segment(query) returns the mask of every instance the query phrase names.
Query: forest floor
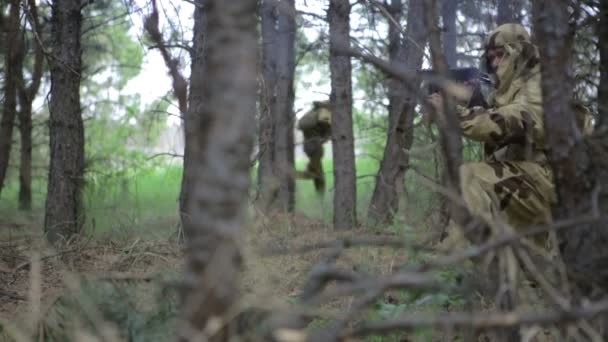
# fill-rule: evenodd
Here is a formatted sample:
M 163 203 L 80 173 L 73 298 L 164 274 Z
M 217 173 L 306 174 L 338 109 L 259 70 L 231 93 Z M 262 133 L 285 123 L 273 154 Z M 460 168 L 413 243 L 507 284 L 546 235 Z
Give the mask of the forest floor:
M 163 237 L 138 233 L 116 239 L 110 235 L 84 238 L 67 244 L 60 249 L 50 248 L 44 241 L 39 224 L 13 225 L 3 223 L 0 239 L 0 328 L 4 325 L 4 332 L 12 331 L 14 335 L 34 335 L 61 336 L 57 329 L 66 330 L 66 322 L 78 325 L 70 337 L 80 338 L 90 330 L 89 320 L 95 327 L 102 321 L 109 323 L 92 331 L 106 331 L 105 335 L 116 336 L 118 340 L 142 333 L 157 334 L 139 340 L 163 340 L 161 328 L 149 329 L 149 325 L 165 326 L 172 324 L 177 304 L 175 293 L 168 296 L 166 290 L 179 279 L 183 260 L 182 245 L 177 242 L 174 234 L 167 234 Z M 245 266 L 242 303 L 244 308 L 280 309 L 294 306 L 313 266 L 324 258 L 328 248 L 311 248 L 305 252 L 294 252 L 302 247 L 319 245 L 342 238 L 363 237 L 397 237 L 395 232 L 361 229 L 337 232 L 321 222 L 301 216 L 265 218 L 250 226 L 244 246 Z M 388 275 L 410 261 L 411 255 L 404 249 L 370 246 L 346 249 L 335 264 L 342 269 L 373 275 Z M 349 308 L 353 300 L 352 296 L 329 302 L 321 308 L 324 317 L 332 317 Z M 399 238 L 420 242 L 429 236 L 428 232 L 411 230 L 407 232 L 399 232 Z M 396 297 L 387 296 L 383 310 L 402 310 Z M 134 319 L 132 312 L 138 312 L 142 318 Z M 79 317 L 75 323 L 73 316 Z

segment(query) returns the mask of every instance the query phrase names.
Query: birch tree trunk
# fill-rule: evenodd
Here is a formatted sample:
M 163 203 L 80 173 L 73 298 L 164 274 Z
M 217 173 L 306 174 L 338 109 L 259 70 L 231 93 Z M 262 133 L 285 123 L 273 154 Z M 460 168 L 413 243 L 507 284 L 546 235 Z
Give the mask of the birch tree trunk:
M 351 75 L 352 69 L 350 56 L 336 54 L 336 47 L 350 47 L 350 4 L 348 0 L 330 0 L 328 15 L 329 19 L 330 41 L 331 104 L 332 108 L 332 150 L 333 156 L 335 189 L 334 194 L 334 229 L 352 229 L 356 224 L 356 177 L 352 112 L 352 84 Z
M 202 95 L 195 100 L 204 102 L 192 105 L 192 115 L 197 117 L 195 131 L 192 137 L 192 157 L 191 164 L 193 171 L 192 186 L 185 209 L 189 214 L 184 226 L 191 235 L 186 241 L 186 253 L 187 259 L 184 280 L 181 289 L 181 310 L 182 324 L 178 332 L 181 341 L 203 340 L 216 341 L 227 341 L 229 337 L 229 315 L 238 298 L 239 276 L 242 265 L 237 241 L 242 236 L 250 179 L 250 158 L 253 142 L 257 85 L 257 57 L 256 0 L 207 0 L 204 9 L 207 15 L 206 60 L 203 73 L 196 73 L 193 77 L 205 76 L 203 80 L 196 80 L 196 84 L 202 84 Z

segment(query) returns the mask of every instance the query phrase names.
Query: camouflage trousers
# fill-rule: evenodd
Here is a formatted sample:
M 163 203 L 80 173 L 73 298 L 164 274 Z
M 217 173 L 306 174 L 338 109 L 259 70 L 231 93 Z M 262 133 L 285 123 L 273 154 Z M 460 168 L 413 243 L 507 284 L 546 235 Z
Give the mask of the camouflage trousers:
M 313 181 L 316 192 L 321 195 L 325 192 L 325 178 L 322 161 L 324 153 L 323 140 L 319 137 L 311 137 L 305 138 L 304 145 L 304 149 L 305 153 L 309 159 L 305 172 L 298 172 L 297 177 L 303 179 L 312 179 Z
M 505 162 L 489 162 L 467 163 L 460 167 L 461 187 L 464 202 L 471 213 L 486 222 L 490 228 L 490 239 L 503 233 L 522 232 L 532 225 L 543 225 L 551 222 L 551 205 L 555 198 L 551 172 L 548 167 L 537 163 L 509 161 Z M 526 251 L 509 247 L 503 248 L 486 256 L 476 268 L 481 267 L 482 274 L 500 284 L 507 284 L 508 290 L 502 289 L 502 293 L 510 293 L 509 306 L 525 307 L 529 309 L 542 309 L 545 305 L 537 282 L 531 279 L 530 269 L 522 268 L 522 258 L 536 259 L 542 253 L 545 261 L 552 256 L 549 240 L 546 234 L 536 236 L 527 242 L 536 252 Z M 463 249 L 469 244 L 460 227 L 451 221 L 447 238 L 440 243 L 439 248 L 446 250 Z M 494 305 L 503 306 L 497 296 L 494 300 Z M 555 279 L 554 275 L 547 277 Z M 507 224 L 493 224 L 502 222 Z
M 551 222 L 551 204 L 555 199 L 554 188 L 551 171 L 548 167 L 538 163 L 521 161 L 489 162 L 466 163 L 460 167 L 461 190 L 464 202 L 471 213 L 487 222 L 505 222 L 517 232 L 523 232 L 528 226 L 546 224 Z M 464 243 L 460 229 L 449 227 L 447 242 L 455 247 Z M 540 246 L 545 247 L 546 236 L 537 236 L 534 242 Z M 501 232 L 495 231 L 491 233 L 499 234 Z

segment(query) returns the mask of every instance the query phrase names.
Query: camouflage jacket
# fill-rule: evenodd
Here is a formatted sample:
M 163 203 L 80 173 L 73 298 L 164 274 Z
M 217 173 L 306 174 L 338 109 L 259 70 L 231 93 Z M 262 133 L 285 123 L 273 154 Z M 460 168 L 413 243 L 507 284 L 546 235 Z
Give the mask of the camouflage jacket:
M 475 107 L 470 109 L 463 107 L 458 108 L 461 118 L 461 126 L 464 136 L 483 143 L 485 159 L 489 161 L 525 161 L 542 162 L 546 161 L 544 150 L 545 146 L 544 128 L 542 104 L 540 67 L 536 65 L 527 72 L 512 81 L 510 87 L 499 97 L 492 95 L 489 100 L 490 108 Z

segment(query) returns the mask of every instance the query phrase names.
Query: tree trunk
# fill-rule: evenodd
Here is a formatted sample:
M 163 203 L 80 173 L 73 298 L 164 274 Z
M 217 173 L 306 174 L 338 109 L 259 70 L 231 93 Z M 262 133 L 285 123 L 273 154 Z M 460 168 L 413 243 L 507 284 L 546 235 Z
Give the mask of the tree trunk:
M 19 126 L 21 143 L 20 150 L 19 185 L 19 210 L 31 211 L 32 192 L 31 187 L 32 177 L 31 173 L 32 153 L 32 103 L 22 99 L 19 114 Z
M 81 204 L 81 193 L 83 185 L 84 163 L 84 131 L 79 92 L 81 77 L 81 26 L 82 22 L 81 1 L 77 0 L 63 0 L 52 2 L 52 56 L 49 60 L 51 75 L 51 96 L 49 108 L 50 114 L 49 126 L 50 144 L 50 165 L 44 227 L 48 241 L 53 242 L 71 237 L 81 231 L 83 220 L 83 214 Z
M 180 199 L 180 213 L 184 237 L 187 241 L 193 233 L 187 230 L 188 225 L 185 224 L 189 216 L 186 207 L 192 187 L 193 178 L 196 177 L 196 171 L 192 167 L 192 147 L 194 143 L 193 136 L 197 135 L 197 130 L 199 126 L 199 114 L 204 104 L 203 93 L 203 89 L 205 77 L 206 53 L 205 49 L 207 24 L 206 13 L 201 1 L 197 1 L 194 13 L 193 46 L 190 81 L 189 86 L 187 110 L 184 114 L 184 152 L 183 169 Z
M 263 0 L 261 4 L 262 61 L 263 71 L 263 84 L 261 92 L 260 105 L 259 131 L 258 136 L 259 141 L 258 146 L 259 150 L 258 183 L 259 200 L 261 204 L 261 208 L 265 211 L 270 208 L 275 201 L 277 196 L 277 182 L 274 178 L 273 168 L 274 162 L 274 141 L 275 132 L 274 110 L 276 107 L 276 82 L 277 56 L 276 52 L 278 41 L 276 26 L 277 17 L 275 1 Z
M 282 211 L 293 211 L 295 202 L 295 179 L 294 174 L 295 170 L 294 159 L 294 114 L 293 110 L 294 102 L 295 42 L 295 0 L 283 0 L 280 4 L 278 19 L 277 44 L 278 49 L 274 52 L 277 56 L 276 104 L 275 117 L 274 162 L 275 176 L 279 182 L 279 187 L 276 202 L 278 209 Z
M 409 157 L 403 150 L 410 150 L 413 140 L 413 128 L 414 108 L 416 104 L 415 96 L 411 95 L 402 81 L 392 78 L 388 82 L 389 110 L 389 125 L 383 158 L 381 162 L 368 212 L 368 220 L 371 225 L 391 225 L 395 214 L 398 210 L 400 197 L 404 184 L 403 184 L 405 173 L 408 167 Z M 423 51 L 418 47 L 424 47 L 426 40 L 426 29 L 423 20 L 416 20 L 424 16 L 422 0 L 410 0 L 407 21 L 408 25 L 406 35 L 417 43 L 415 44 L 409 43 L 408 38 L 402 38 L 399 28 L 392 24 L 389 27 L 389 56 L 391 63 L 409 70 L 416 70 L 420 68 L 422 63 Z M 401 0 L 394 0 L 388 10 L 396 21 L 400 22 L 403 5 Z
M 204 3 L 208 22 L 206 40 L 206 60 L 204 72 L 193 75 L 194 78 L 205 74 L 204 80 L 197 80 L 196 84 L 202 84 L 202 95 L 192 107 L 201 110 L 190 114 L 197 117 L 197 126 L 191 140 L 192 144 L 191 164 L 193 172 L 192 187 L 186 205 L 186 212 L 190 214 L 184 222 L 186 230 L 192 234 L 186 241 L 187 260 L 184 281 L 181 288 L 181 313 L 183 326 L 178 331 L 182 341 L 206 340 L 213 341 L 228 341 L 229 333 L 224 321 L 232 311 L 238 295 L 241 260 L 237 242 L 241 238 L 250 181 L 249 158 L 252 150 L 257 84 L 257 59 L 256 0 L 209 0 Z M 219 322 L 219 331 L 209 333 L 208 328 Z
M 329 19 L 330 41 L 331 104 L 332 108 L 332 145 L 335 189 L 334 194 L 334 229 L 348 229 L 356 226 L 356 177 L 352 112 L 352 94 L 351 61 L 349 56 L 337 55 L 335 51 L 340 47 L 350 47 L 350 41 L 350 5 L 348 0 L 331 0 L 328 13 Z
M 598 113 L 599 111 L 597 130 L 601 132 L 605 132 L 608 131 L 608 0 L 600 0 L 598 32 L 598 48 L 600 56 L 600 81 L 598 91 Z
M 21 40 L 19 35 L 20 31 L 19 21 L 20 15 L 20 0 L 11 0 L 8 20 L 5 24 L 6 31 L 6 35 L 4 75 L 4 93 L 2 117 L 0 121 L 0 194 L 6 178 L 13 138 L 13 129 L 17 108 L 17 87 L 18 73 L 21 72 L 22 58 L 23 58 Z
M 457 40 L 457 16 L 458 0 L 443 0 L 441 3 L 441 14 L 443 22 L 443 51 L 448 67 L 453 68 L 458 67 Z M 441 235 L 444 234 L 450 219 L 449 201 L 443 194 L 438 194 L 439 204 L 439 208 L 438 217 L 439 215 L 438 225 L 443 231 Z M 448 176 L 445 168 L 440 166 L 439 168 L 441 173 L 441 184 L 445 185 L 446 180 Z M 443 160 L 446 156 L 439 154 L 439 160 Z
M 19 88 L 20 109 L 19 114 L 19 124 L 21 143 L 19 177 L 19 209 L 30 211 L 32 206 L 32 191 L 31 187 L 32 177 L 31 173 L 32 155 L 32 105 L 40 86 L 43 71 L 44 57 L 43 51 L 41 46 L 36 40 L 32 44 L 34 48 L 34 64 L 30 84 L 26 89 L 23 77 L 23 68 L 20 72 L 21 85 Z M 28 0 L 28 7 L 29 14 L 32 18 L 33 32 L 40 37 L 42 34 L 38 17 L 37 5 L 35 0 Z
M 608 274 L 605 266 L 608 259 L 608 251 L 605 247 L 608 242 L 607 218 L 603 216 L 608 210 L 608 140 L 605 135 L 597 135 L 588 140 L 584 140 L 576 122 L 576 118 L 571 106 L 573 91 L 571 60 L 574 33 L 569 24 L 570 10 L 566 2 L 545 3 L 544 1 L 534 1 L 535 27 L 541 55 L 542 74 L 543 108 L 545 115 L 545 127 L 549 150 L 548 157 L 553 170 L 558 201 L 553 211 L 554 219 L 559 220 L 583 217 L 598 219 L 590 222 L 580 221 L 570 228 L 558 231 L 558 238 L 564 262 L 584 295 L 588 295 L 592 282 L 600 286 L 604 291 L 608 290 Z M 602 5 L 605 12 L 605 0 Z
M 443 39 L 444 55 L 448 64 L 448 66 L 452 68 L 457 67 L 458 58 L 457 51 L 457 26 L 456 17 L 458 4 L 459 0 L 443 0 L 441 4 L 441 14 L 443 21 Z
M 258 173 L 258 181 L 261 205 L 264 211 L 272 210 L 287 211 L 293 211 L 295 198 L 294 161 L 293 152 L 294 148 L 293 135 L 294 115 L 293 111 L 294 95 L 295 49 L 295 5 L 293 0 L 279 2 L 264 0 L 261 8 L 263 49 L 262 47 L 264 82 L 261 101 L 261 114 L 259 126 L 259 145 L 260 153 Z
M 440 140 L 442 152 L 445 157 L 446 179 L 446 186 L 455 193 L 460 193 L 459 186 L 460 181 L 459 172 L 459 167 L 462 162 L 462 153 L 461 130 L 459 120 L 455 115 L 449 115 L 449 110 L 447 115 L 442 116 L 442 120 L 438 120 L 437 123 L 440 133 Z M 427 22 L 429 33 L 429 43 L 433 68 L 440 74 L 447 75 L 448 65 L 445 56 L 442 54 L 440 30 L 437 21 L 437 17 L 436 0 L 426 0 L 424 3 Z M 453 104 L 449 97 L 444 96 L 446 109 L 453 111 Z M 452 213 L 462 212 L 458 205 L 451 205 Z
M 515 5 L 513 0 L 498 0 L 497 25 L 501 25 L 507 23 L 511 23 L 515 22 Z

